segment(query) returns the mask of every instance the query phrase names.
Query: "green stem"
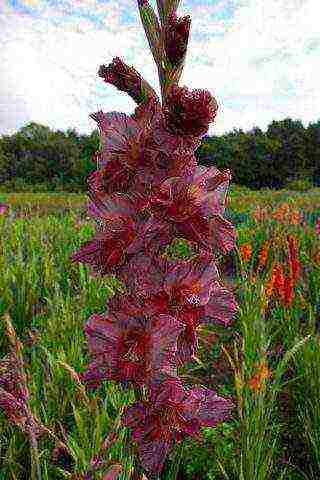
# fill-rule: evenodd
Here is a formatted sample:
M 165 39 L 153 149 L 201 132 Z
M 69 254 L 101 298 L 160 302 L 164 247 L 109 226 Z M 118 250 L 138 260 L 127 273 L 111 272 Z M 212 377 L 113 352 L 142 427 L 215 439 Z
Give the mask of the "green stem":
M 39 456 L 38 447 L 38 443 L 36 437 L 36 436 L 32 430 L 32 427 L 30 427 L 29 434 L 30 439 L 31 461 L 31 479 L 34 480 L 41 480 L 41 470 Z

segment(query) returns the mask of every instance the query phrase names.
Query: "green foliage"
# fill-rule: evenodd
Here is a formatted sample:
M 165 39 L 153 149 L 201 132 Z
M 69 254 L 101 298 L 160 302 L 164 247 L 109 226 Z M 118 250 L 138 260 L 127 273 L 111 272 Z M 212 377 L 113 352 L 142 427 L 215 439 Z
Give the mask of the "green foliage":
M 221 136 L 206 136 L 202 138 L 202 142 L 196 153 L 199 163 L 203 165 L 216 165 L 219 169 L 228 168 L 232 171 L 233 180 L 236 184 L 243 185 L 255 190 L 268 187 L 274 189 L 284 188 L 287 182 L 297 178 L 298 172 L 307 171 L 310 177 L 310 181 L 316 185 L 320 185 L 320 123 L 310 124 L 306 130 L 300 121 L 295 121 L 288 118 L 283 120 L 271 122 L 265 133 L 258 128 L 254 128 L 250 131 L 234 130 Z
M 289 190 L 300 192 L 305 192 L 310 190 L 313 188 L 313 184 L 310 180 L 299 178 L 301 179 L 292 180 L 286 183 L 285 187 L 288 191 Z

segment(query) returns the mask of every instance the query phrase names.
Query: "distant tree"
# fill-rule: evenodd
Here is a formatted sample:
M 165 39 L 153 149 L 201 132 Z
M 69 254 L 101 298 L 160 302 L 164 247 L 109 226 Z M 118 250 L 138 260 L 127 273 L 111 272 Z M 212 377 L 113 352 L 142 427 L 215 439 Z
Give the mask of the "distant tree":
M 277 141 L 281 143 L 281 149 L 278 149 L 276 153 L 277 157 L 273 159 L 277 162 L 279 176 L 281 176 L 281 181 L 283 185 L 289 180 L 298 178 L 300 172 L 306 168 L 307 160 L 307 156 L 305 132 L 302 122 L 299 120 L 294 120 L 287 118 L 280 121 L 273 121 L 268 127 L 266 134 L 269 139 Z
M 320 120 L 316 121 L 318 122 L 310 123 L 307 128 L 306 133 L 307 166 L 312 172 L 313 180 L 316 186 L 320 186 Z

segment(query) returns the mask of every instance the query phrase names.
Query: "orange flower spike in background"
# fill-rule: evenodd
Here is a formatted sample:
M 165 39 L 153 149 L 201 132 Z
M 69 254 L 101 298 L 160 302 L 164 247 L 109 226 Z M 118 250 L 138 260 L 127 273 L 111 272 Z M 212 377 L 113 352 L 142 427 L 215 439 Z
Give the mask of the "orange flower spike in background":
M 271 275 L 271 276 L 265 287 L 265 294 L 267 298 L 270 298 L 272 296 L 274 289 L 274 283 L 275 275 L 273 269 Z
M 299 276 L 301 269 L 301 265 L 298 256 L 298 242 L 296 238 L 292 235 L 288 234 L 287 236 L 288 246 L 288 254 L 289 258 L 290 268 L 292 272 L 294 282 L 296 282 Z
M 286 275 L 285 282 L 284 293 L 283 304 L 284 306 L 288 306 L 291 304 L 294 297 L 294 280 L 291 270 L 287 276 Z
M 290 211 L 290 208 L 288 204 L 287 203 L 283 203 L 273 211 L 272 215 L 272 218 L 278 221 L 283 222 L 286 220 L 288 215 Z
M 242 259 L 244 262 L 248 262 L 250 259 L 252 255 L 252 248 L 251 244 L 247 243 L 243 244 L 239 247 Z
M 299 225 L 301 222 L 303 218 L 302 212 L 298 209 L 296 209 L 290 212 L 288 220 L 290 224 L 297 225 Z
M 262 207 L 258 205 L 252 213 L 252 217 L 254 218 L 256 222 L 263 221 L 265 221 L 269 216 L 269 212 L 267 207 Z
M 285 296 L 285 277 L 283 267 L 281 264 L 277 263 L 276 262 L 275 267 L 274 287 L 277 295 L 280 300 L 283 300 Z
M 259 252 L 258 257 L 258 269 L 261 267 L 265 267 L 267 262 L 270 245 L 270 242 L 268 241 L 264 241 L 262 245 Z
M 265 289 L 265 293 L 267 297 L 271 297 L 272 294 L 276 294 L 277 292 L 277 288 L 279 280 L 277 280 L 279 269 L 279 265 L 276 261 L 272 264 L 271 275 L 266 285 Z
M 272 374 L 265 360 L 264 360 L 259 364 L 257 366 L 257 370 L 255 374 L 253 376 L 248 382 L 248 384 L 249 388 L 253 391 L 260 391 L 265 388 L 265 380 L 269 379 L 272 375 Z

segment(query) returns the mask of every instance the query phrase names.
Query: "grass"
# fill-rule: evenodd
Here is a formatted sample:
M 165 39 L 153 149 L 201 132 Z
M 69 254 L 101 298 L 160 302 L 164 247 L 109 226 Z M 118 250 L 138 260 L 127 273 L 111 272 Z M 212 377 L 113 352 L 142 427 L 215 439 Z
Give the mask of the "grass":
M 230 193 L 227 215 L 237 227 L 237 249 L 228 258 L 233 271 L 231 276 L 226 259 L 219 259 L 224 281 L 236 294 L 240 307 L 233 325 L 228 329 L 215 325 L 202 328 L 198 362 L 193 362 L 183 367 L 180 373 L 186 383 L 204 385 L 214 389 L 221 395 L 233 397 L 236 407 L 233 418 L 214 429 L 204 428 L 201 443 L 188 439 L 167 460 L 161 479 L 208 480 L 235 479 L 243 480 L 320 479 L 320 366 L 319 327 L 320 241 L 314 230 L 315 221 L 320 212 L 320 189 L 315 189 L 307 194 L 279 191 L 252 192 L 235 188 Z M 71 453 L 69 458 L 52 459 L 52 453 L 58 441 L 46 434 L 39 442 L 39 456 L 43 480 L 78 478 L 88 470 L 92 458 L 98 453 L 103 441 L 119 420 L 122 409 L 134 400 L 134 393 L 123 389 L 114 382 L 106 382 L 96 391 L 86 391 L 77 376 L 85 370 L 88 360 L 83 325 L 92 313 L 103 313 L 108 298 L 121 292 L 122 287 L 115 277 L 100 279 L 90 277 L 86 266 L 71 263 L 70 255 L 94 233 L 93 221 L 87 217 L 85 209 L 86 196 L 73 194 L 2 194 L 0 201 L 11 206 L 8 215 L 0 217 L 0 315 L 9 314 L 19 337 L 23 343 L 32 411 L 55 436 L 66 443 Z M 0 413 L 0 480 L 30 479 L 29 444 L 25 436 Z M 292 304 L 286 309 L 276 297 L 267 298 L 265 289 L 274 260 L 287 264 L 285 236 L 288 232 L 299 240 L 299 255 L 302 267 Z M 133 458 L 127 444 L 128 431 L 122 427 L 117 441 L 105 452 L 105 458 L 123 466 L 122 480 L 131 478 Z M 251 215 L 258 206 L 269 206 L 270 212 L 275 211 L 282 202 L 288 203 L 290 212 L 296 209 L 303 215 L 299 224 L 287 219 L 285 214 L 259 221 Z M 262 245 L 265 240 L 272 240 L 266 266 L 257 272 L 258 256 Z M 8 346 L 1 322 L 0 357 L 6 353 Z M 246 261 L 241 255 L 242 244 L 251 244 L 252 257 Z M 177 247 L 176 255 L 188 252 L 181 242 Z

